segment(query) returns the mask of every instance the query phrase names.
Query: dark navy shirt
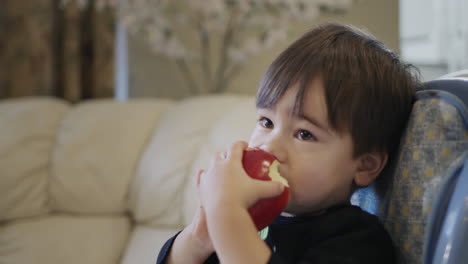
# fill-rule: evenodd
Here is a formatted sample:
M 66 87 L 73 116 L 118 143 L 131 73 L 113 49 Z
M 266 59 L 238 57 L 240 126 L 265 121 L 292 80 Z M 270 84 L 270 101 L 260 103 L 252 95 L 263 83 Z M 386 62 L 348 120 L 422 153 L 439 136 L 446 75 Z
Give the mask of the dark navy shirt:
M 268 263 L 272 264 L 281 263 L 323 263 L 332 264 L 357 263 L 361 264 L 372 263 L 396 263 L 396 254 L 394 246 L 390 237 L 376 216 L 370 214 L 355 206 L 349 205 L 343 205 L 330 208 L 320 215 L 314 214 L 306 214 L 299 216 L 291 217 L 279 216 L 268 228 L 268 235 L 265 241 L 273 252 Z M 165 263 L 177 234 L 167 241 L 159 253 L 157 264 Z M 214 252 L 204 263 L 208 264 L 220 262 Z

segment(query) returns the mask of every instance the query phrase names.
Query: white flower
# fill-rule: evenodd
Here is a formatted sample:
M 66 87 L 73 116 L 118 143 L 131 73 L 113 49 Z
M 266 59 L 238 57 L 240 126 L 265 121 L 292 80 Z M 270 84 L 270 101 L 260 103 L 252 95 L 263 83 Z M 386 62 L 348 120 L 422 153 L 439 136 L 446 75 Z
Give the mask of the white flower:
M 183 58 L 185 54 L 185 50 L 182 44 L 176 38 L 172 38 L 167 42 L 166 43 L 166 48 L 165 46 L 166 52 L 165 56 L 166 55 L 170 57 L 177 58 Z
M 267 48 L 271 48 L 278 43 L 286 39 L 287 35 L 286 32 L 287 32 L 285 28 L 283 28 L 279 27 L 275 29 L 277 30 L 273 30 L 268 33 L 264 41 L 264 46 Z
M 246 62 L 248 58 L 246 52 L 240 50 L 232 47 L 228 49 L 228 56 L 232 61 L 237 63 L 242 64 Z
M 224 1 L 216 0 L 189 0 L 191 1 L 186 1 L 188 5 L 192 9 L 196 12 L 206 17 L 216 15 L 221 15 L 225 12 L 226 8 L 225 3 Z
M 208 32 L 221 32 L 225 30 L 227 23 L 228 16 L 220 16 L 218 17 L 210 17 L 206 18 L 203 24 L 204 29 Z
M 319 3 L 324 6 L 332 10 L 344 10 L 350 7 L 352 0 L 318 0 Z
M 241 47 L 242 51 L 243 50 L 248 54 L 246 55 L 252 56 L 258 53 L 261 49 L 261 44 L 258 37 L 256 36 L 248 38 L 244 41 L 242 46 Z
M 155 29 L 149 29 L 147 32 L 147 36 L 146 36 L 149 42 L 154 46 L 162 45 L 165 41 L 166 41 L 164 36 L 161 31 L 158 30 L 154 28 Z

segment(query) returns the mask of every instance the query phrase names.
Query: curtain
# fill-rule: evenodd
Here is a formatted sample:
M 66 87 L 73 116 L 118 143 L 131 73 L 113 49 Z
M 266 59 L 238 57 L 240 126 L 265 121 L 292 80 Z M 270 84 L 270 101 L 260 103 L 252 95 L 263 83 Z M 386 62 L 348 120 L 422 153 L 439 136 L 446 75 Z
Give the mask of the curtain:
M 89 5 L 81 8 L 77 5 L 77 0 L 71 1 L 64 7 L 61 0 L 30 0 L 26 1 L 10 0 L 1 0 L 0 5 L 0 99 L 27 96 L 54 96 L 66 99 L 71 102 L 76 102 L 86 99 L 108 97 L 112 97 L 114 92 L 114 37 L 115 25 L 114 10 L 107 8 L 97 10 L 94 5 L 94 1 L 89 1 Z

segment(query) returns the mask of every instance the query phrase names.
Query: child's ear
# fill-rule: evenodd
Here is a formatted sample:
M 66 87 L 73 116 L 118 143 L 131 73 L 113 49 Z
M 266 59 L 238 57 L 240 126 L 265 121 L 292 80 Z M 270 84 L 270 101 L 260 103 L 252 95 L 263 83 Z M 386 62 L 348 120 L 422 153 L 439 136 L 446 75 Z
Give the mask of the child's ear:
M 379 175 L 385 166 L 387 162 L 388 158 L 388 154 L 384 152 L 373 152 L 364 154 L 360 157 L 359 157 L 357 170 L 354 178 L 354 182 L 360 187 L 364 187 L 372 183 Z

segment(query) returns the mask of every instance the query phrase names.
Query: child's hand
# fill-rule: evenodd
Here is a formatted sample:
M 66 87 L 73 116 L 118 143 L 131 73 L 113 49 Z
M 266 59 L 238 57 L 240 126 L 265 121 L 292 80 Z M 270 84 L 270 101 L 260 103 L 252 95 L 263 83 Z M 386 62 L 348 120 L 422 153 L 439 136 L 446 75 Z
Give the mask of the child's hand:
M 209 257 L 214 251 L 213 245 L 208 232 L 206 221 L 206 216 L 203 207 L 200 206 L 197 210 L 195 215 L 190 225 L 186 228 L 190 233 L 191 239 L 194 244 L 198 249 L 199 254 L 201 259 L 205 259 Z
M 203 207 L 199 206 L 191 223 L 182 231 L 176 239 L 173 246 L 168 260 L 168 264 L 177 263 L 202 263 L 214 252 L 214 248 L 208 232 L 206 221 L 206 216 Z M 197 175 L 197 180 L 203 171 L 203 170 L 200 170 Z
M 205 172 L 199 175 L 197 182 L 198 189 L 201 203 L 207 212 L 221 208 L 228 208 L 230 207 L 247 209 L 260 199 L 272 197 L 280 194 L 283 190 L 284 186 L 280 183 L 268 181 L 262 181 L 253 179 L 248 176 L 245 171 L 242 164 L 243 149 L 247 148 L 247 143 L 239 141 L 233 144 L 227 152 L 221 153 L 217 153 L 213 159 L 210 168 Z
M 277 182 L 256 180 L 249 177 L 244 170 L 242 163 L 243 150 L 248 146 L 245 142 L 235 142 L 226 153 L 218 153 L 213 159 L 210 168 L 198 177 L 197 184 L 200 200 L 206 214 L 206 225 L 212 243 L 221 263 L 266 263 L 270 257 L 271 251 L 258 235 L 257 230 L 247 210 L 259 199 L 276 196 L 283 192 L 284 185 Z
M 208 232 L 206 221 L 206 215 L 203 207 L 199 206 L 191 223 L 186 229 L 189 231 L 193 241 L 198 247 L 203 255 L 207 255 L 207 257 L 213 253 L 214 249 L 210 238 Z M 199 181 L 200 176 L 205 170 L 200 170 L 197 174 L 197 186 Z

